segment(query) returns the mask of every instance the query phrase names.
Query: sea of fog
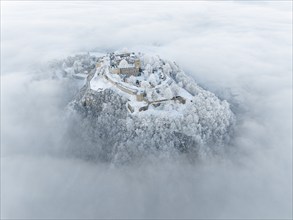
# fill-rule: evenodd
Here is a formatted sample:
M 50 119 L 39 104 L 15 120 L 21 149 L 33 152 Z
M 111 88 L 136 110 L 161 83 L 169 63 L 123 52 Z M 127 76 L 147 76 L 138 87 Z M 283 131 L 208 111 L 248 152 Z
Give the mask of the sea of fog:
M 1 218 L 57 218 L 234 218 L 292 218 L 292 2 L 255 1 L 243 2 L 224 1 L 164 2 L 82 2 L 72 1 L 56 2 L 15 2 L 1 1 Z M 65 152 L 67 122 L 64 118 L 66 105 L 72 99 L 75 88 L 68 80 L 53 80 L 44 66 L 52 59 L 61 59 L 69 55 L 87 51 L 102 53 L 126 48 L 133 51 L 157 54 L 166 59 L 173 60 L 202 86 L 230 102 L 237 119 L 234 135 L 230 144 L 224 147 L 223 154 L 195 163 L 190 163 L 183 158 L 176 160 L 150 160 L 146 158 L 139 164 L 130 164 L 119 167 L 101 163 L 94 163 L 73 157 Z

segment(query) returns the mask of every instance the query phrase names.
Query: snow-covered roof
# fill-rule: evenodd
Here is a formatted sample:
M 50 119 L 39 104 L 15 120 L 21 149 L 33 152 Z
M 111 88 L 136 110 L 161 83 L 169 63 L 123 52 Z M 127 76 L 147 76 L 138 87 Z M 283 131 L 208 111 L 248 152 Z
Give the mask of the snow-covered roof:
M 126 60 L 124 59 L 120 61 L 118 68 L 129 68 L 130 66 Z

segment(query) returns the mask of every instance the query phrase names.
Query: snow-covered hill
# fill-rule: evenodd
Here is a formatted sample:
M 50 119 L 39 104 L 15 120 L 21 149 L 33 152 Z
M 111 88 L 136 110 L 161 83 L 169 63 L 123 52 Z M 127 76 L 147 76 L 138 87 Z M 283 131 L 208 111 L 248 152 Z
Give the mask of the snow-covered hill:
M 78 137 L 82 136 L 83 144 L 79 145 L 79 149 L 72 149 L 78 156 L 118 163 L 122 163 L 148 155 L 168 157 L 185 154 L 192 158 L 205 155 L 215 150 L 220 149 L 223 144 L 229 141 L 235 119 L 227 101 L 218 99 L 215 94 L 205 90 L 199 86 L 178 67 L 176 63 L 140 53 L 112 53 L 102 57 L 90 55 L 76 56 L 59 63 L 58 71 L 61 75 L 78 79 L 84 79 L 84 85 L 76 97 L 68 106 L 71 113 L 79 116 L 72 127 L 71 132 L 75 132 Z

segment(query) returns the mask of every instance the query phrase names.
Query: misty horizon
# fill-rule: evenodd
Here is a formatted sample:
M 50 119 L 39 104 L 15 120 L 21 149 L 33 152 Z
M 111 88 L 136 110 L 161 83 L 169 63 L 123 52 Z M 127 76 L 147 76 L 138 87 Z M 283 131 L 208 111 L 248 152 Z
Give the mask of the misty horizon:
M 292 2 L 257 1 L 241 2 L 237 1 L 219 2 L 197 1 L 179 2 L 175 1 L 111 2 L 69 2 L 15 2 L 1 1 L 1 219 L 41 219 L 50 218 L 57 219 L 144 218 L 239 219 L 292 219 Z M 82 135 L 75 135 L 80 131 L 82 122 L 80 116 L 72 117 L 68 112 L 68 105 L 79 93 L 81 85 L 67 78 L 59 79 L 54 78 L 52 64 L 80 54 L 92 53 L 99 57 L 123 49 L 157 56 L 175 63 L 193 80 L 204 89 L 212 93 L 222 101 L 226 100 L 236 118 L 232 137 L 221 148 L 205 157 L 188 159 L 186 155 L 175 157 L 155 157 L 145 154 L 137 161 L 119 165 L 97 159 L 93 160 L 78 156 L 71 151 L 95 150 L 95 146 L 87 146 Z

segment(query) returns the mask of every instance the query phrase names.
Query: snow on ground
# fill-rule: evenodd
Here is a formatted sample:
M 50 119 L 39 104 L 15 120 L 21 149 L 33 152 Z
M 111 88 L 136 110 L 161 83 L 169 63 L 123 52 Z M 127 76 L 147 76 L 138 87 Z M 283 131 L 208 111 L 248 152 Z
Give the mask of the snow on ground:
M 142 62 L 144 67 L 148 67 L 146 70 L 142 68 L 141 72 L 136 75 L 128 74 L 119 75 L 121 74 L 112 74 L 110 70 L 111 68 L 111 62 L 115 63 L 118 58 L 111 53 L 96 59 L 98 60 L 102 60 L 101 67 L 97 67 L 95 74 L 90 83 L 90 88 L 94 90 L 102 90 L 106 88 L 111 88 L 115 91 L 119 90 L 119 94 L 124 96 L 129 100 L 127 108 L 131 108 L 131 111 L 138 112 L 141 107 L 145 107 L 144 111 L 150 109 L 158 111 L 177 111 L 183 108 L 176 106 L 179 105 L 185 105 L 184 103 L 180 103 L 177 101 L 172 101 L 170 100 L 178 96 L 187 101 L 193 100 L 193 95 L 177 84 L 175 80 L 171 77 L 171 72 L 179 70 L 177 66 L 175 70 L 170 67 L 170 64 L 167 68 L 165 64 L 170 61 L 163 61 L 157 57 L 153 57 L 139 52 L 139 56 L 133 53 L 124 56 L 122 61 L 124 61 L 124 67 L 118 66 L 118 68 L 126 68 L 128 63 L 125 59 L 129 59 L 131 56 L 135 57 Z M 144 93 L 145 101 L 137 101 L 136 96 L 137 92 Z M 151 102 L 160 102 L 160 107 L 152 105 Z M 161 69 L 167 69 L 169 70 L 165 73 L 161 72 Z M 181 75 L 185 77 L 185 81 L 188 80 L 182 71 Z M 167 98 L 171 101 L 166 101 Z M 156 111 L 149 111 L 154 113 Z M 148 77 L 149 74 L 152 77 Z M 112 84 L 112 87 L 108 84 Z M 128 90 L 129 92 L 123 91 Z M 172 74 L 177 74 L 173 72 Z
M 93 78 L 90 82 L 90 86 L 92 90 L 97 90 L 95 91 L 102 90 L 103 90 L 107 88 L 112 88 L 113 84 L 112 86 L 111 83 L 110 83 L 105 79 L 102 77 L 97 77 Z
M 113 86 L 113 84 L 112 84 L 103 77 L 99 76 L 96 76 L 92 78 L 90 82 L 90 88 L 93 90 L 97 90 L 95 91 L 102 90 L 109 88 L 112 88 Z

